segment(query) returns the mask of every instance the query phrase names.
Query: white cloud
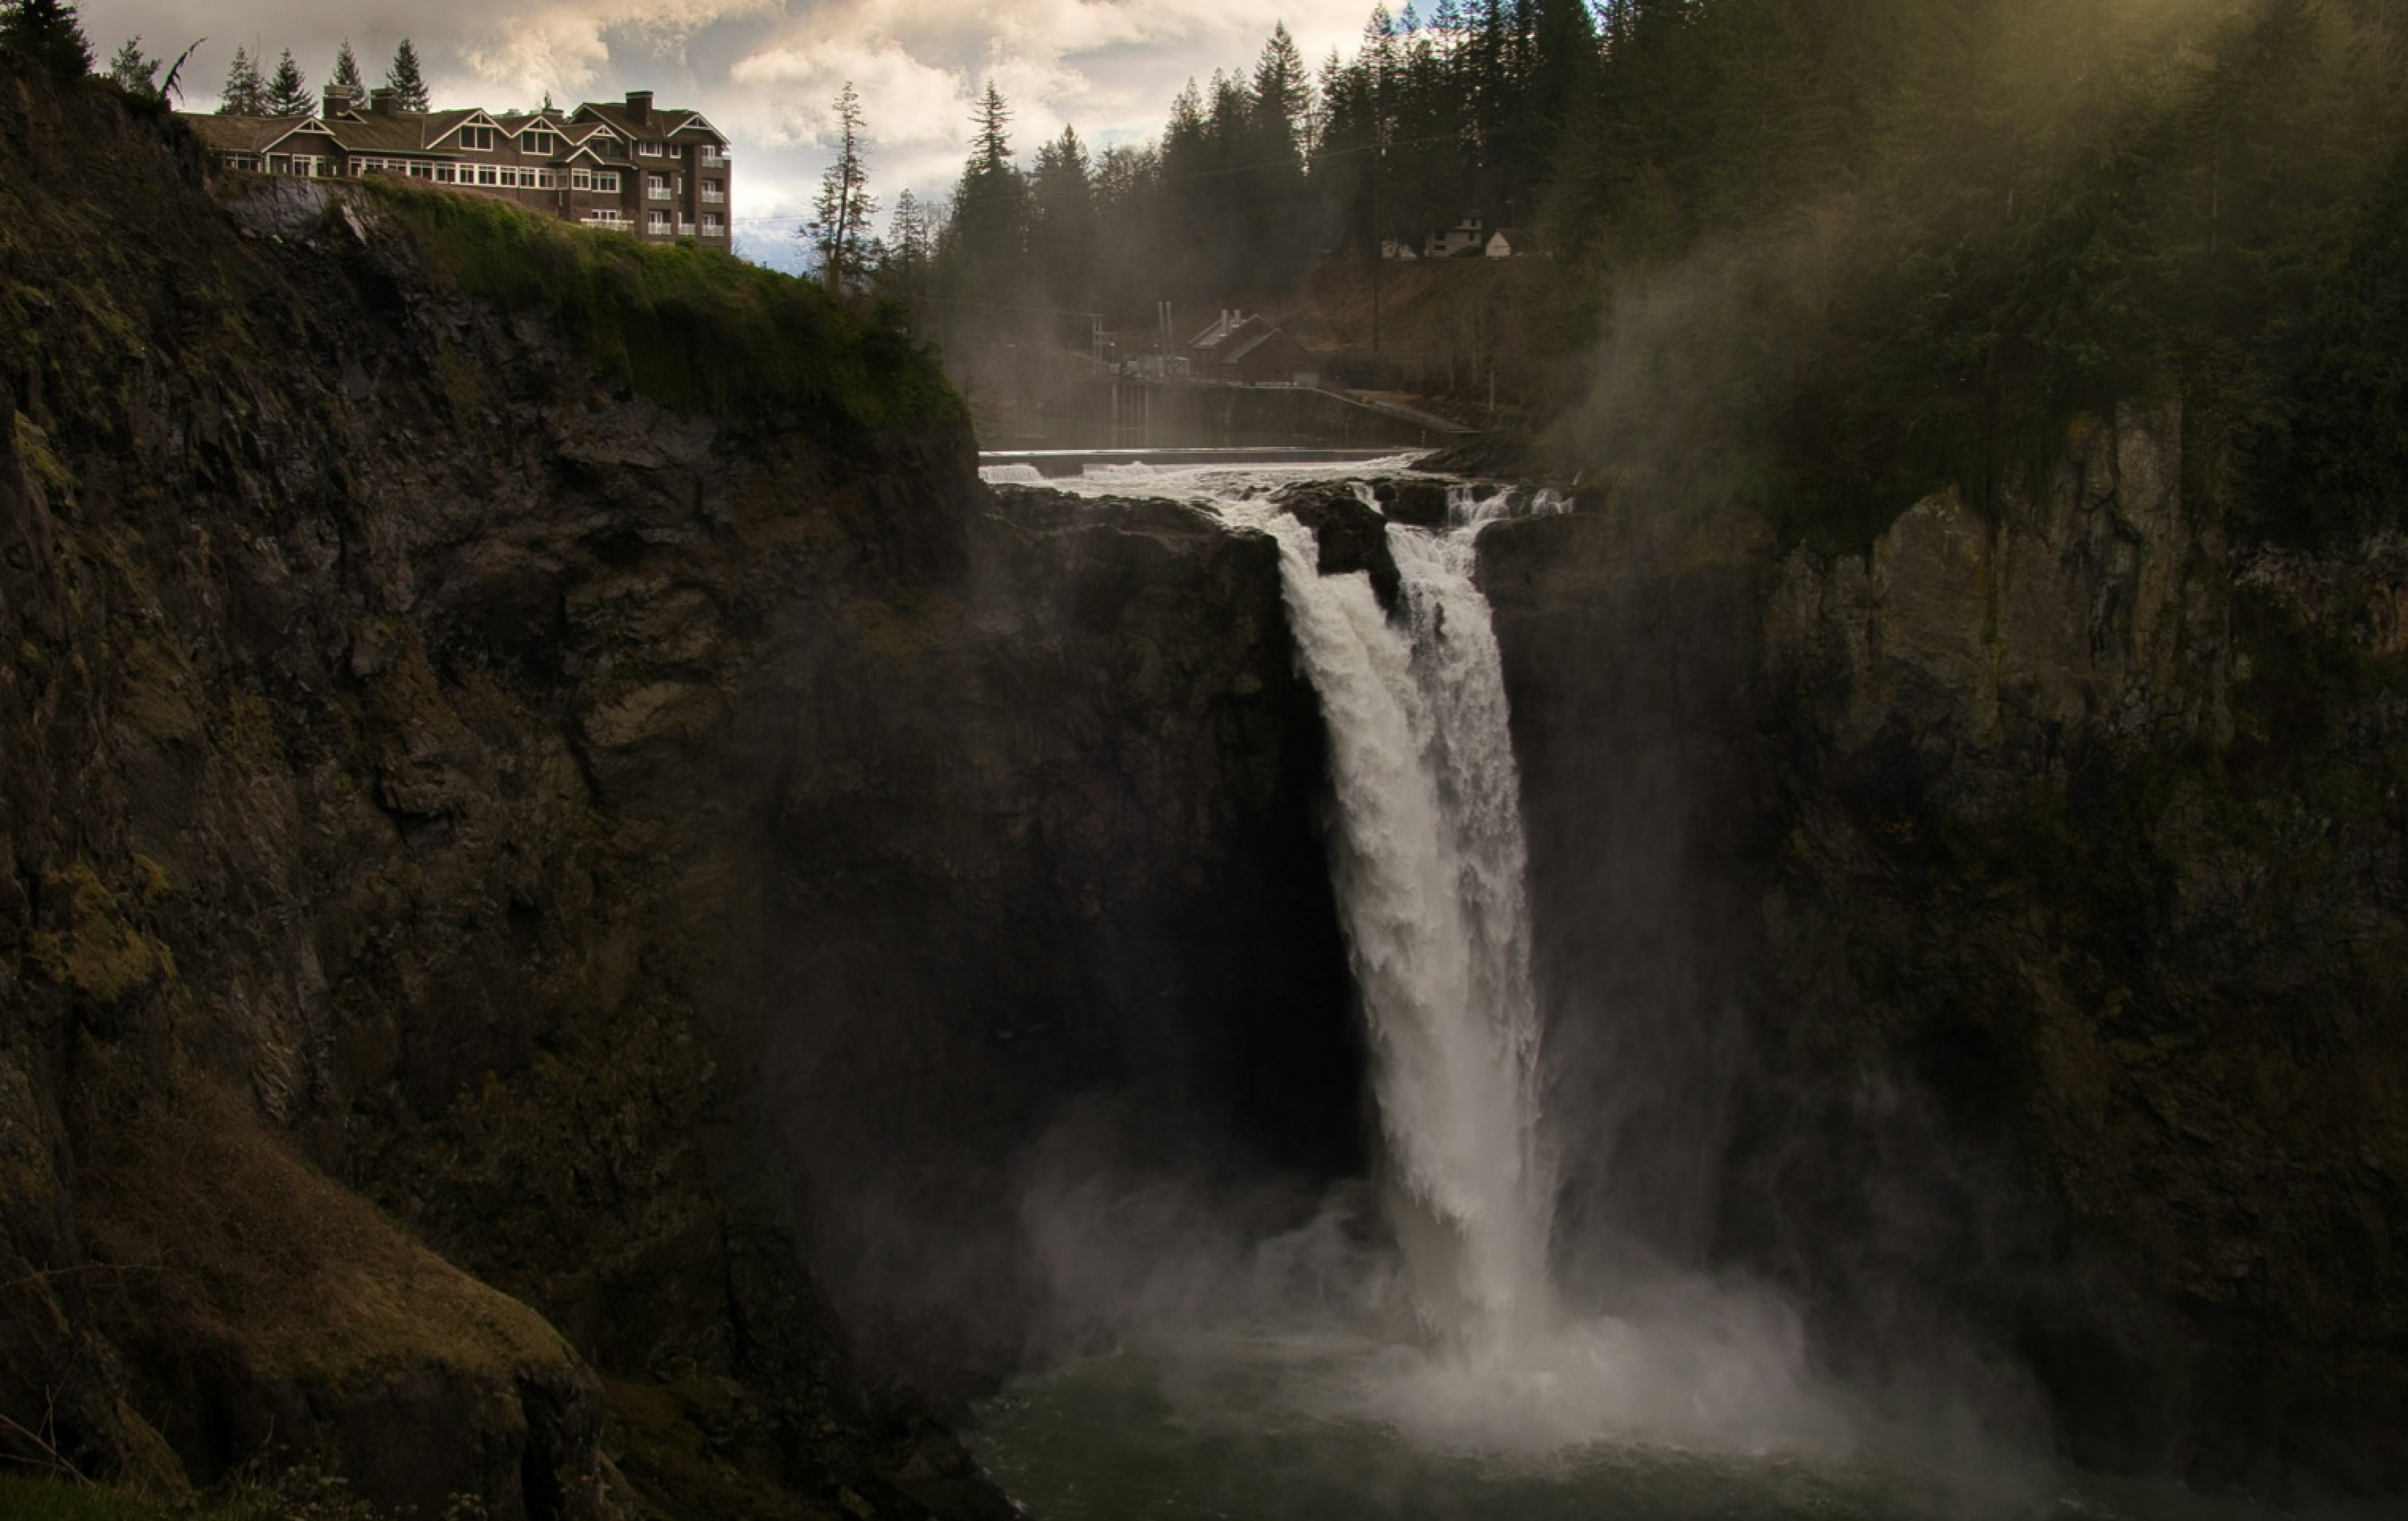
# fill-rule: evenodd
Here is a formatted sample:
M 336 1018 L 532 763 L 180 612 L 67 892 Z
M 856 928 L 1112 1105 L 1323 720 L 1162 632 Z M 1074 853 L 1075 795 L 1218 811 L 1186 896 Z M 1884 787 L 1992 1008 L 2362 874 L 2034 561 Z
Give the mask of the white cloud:
M 748 245 L 777 245 L 807 205 L 828 158 L 831 99 L 848 78 L 863 96 L 873 188 L 887 205 L 905 187 L 925 195 L 950 188 L 968 151 L 974 101 L 992 78 L 1013 110 L 1012 142 L 1024 161 L 1068 123 L 1093 145 L 1154 136 L 1180 85 L 1222 68 L 1247 72 L 1275 22 L 1284 18 L 1311 66 L 1334 45 L 1350 51 L 1372 0 L 1231 0 L 1211 7 L 1182 0 L 429 0 L 423 5 L 292 5 L 289 0 L 212 0 L 206 23 L 194 22 L 190 0 L 84 0 L 79 12 L 97 54 L 139 32 L 148 51 L 174 53 L 205 30 L 210 38 L 186 67 L 187 108 L 210 108 L 237 42 L 269 62 L 289 46 L 314 87 L 322 83 L 339 40 L 350 37 L 371 84 L 381 79 L 396 41 L 409 34 L 438 105 L 530 106 L 547 93 L 563 105 L 652 88 L 665 105 L 698 107 L 735 142 L 734 211 Z

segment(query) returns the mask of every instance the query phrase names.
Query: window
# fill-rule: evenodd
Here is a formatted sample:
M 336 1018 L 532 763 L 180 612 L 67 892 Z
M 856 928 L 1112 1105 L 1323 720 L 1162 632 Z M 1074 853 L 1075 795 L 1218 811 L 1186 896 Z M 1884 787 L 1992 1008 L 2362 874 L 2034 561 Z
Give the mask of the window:
M 620 188 L 618 173 L 613 172 L 596 172 L 594 177 L 594 188 L 597 193 L 609 194 L 617 194 Z
M 478 184 L 481 186 L 494 186 L 496 182 L 496 171 L 491 166 L 480 166 L 476 169 Z
M 522 151 L 532 154 L 549 155 L 557 151 L 559 140 L 557 134 L 547 130 L 530 130 L 519 134 L 519 146 Z
M 719 214 L 706 212 L 701 215 L 701 230 L 704 237 L 720 237 L 724 235 L 724 228 Z
M 655 210 L 647 213 L 647 232 L 655 235 L 666 236 L 671 231 L 671 224 L 668 213 Z
M 658 157 L 663 155 L 665 147 L 661 142 L 646 140 L 638 144 L 638 151 L 640 156 Z
M 592 174 L 584 168 L 572 168 L 569 172 L 569 188 L 573 191 L 588 191 L 592 189 Z
M 654 174 L 647 176 L 647 198 L 656 200 L 666 200 L 670 198 L 671 193 L 667 179 L 665 175 Z
M 701 182 L 700 189 L 701 200 L 707 204 L 716 204 L 724 202 L 724 184 L 719 181 L 706 180 Z
M 719 144 L 704 143 L 696 147 L 696 157 L 702 164 L 709 165 L 722 160 L 726 156 Z
M 455 179 L 455 165 L 449 164 L 439 164 L 434 166 L 434 178 L 437 183 L 447 184 L 453 183 Z
M 588 142 L 599 157 L 621 158 L 625 156 L 623 141 L 608 134 L 598 134 Z
M 482 126 L 467 126 L 458 130 L 459 146 L 465 151 L 492 151 L 494 145 L 494 132 L 493 128 Z

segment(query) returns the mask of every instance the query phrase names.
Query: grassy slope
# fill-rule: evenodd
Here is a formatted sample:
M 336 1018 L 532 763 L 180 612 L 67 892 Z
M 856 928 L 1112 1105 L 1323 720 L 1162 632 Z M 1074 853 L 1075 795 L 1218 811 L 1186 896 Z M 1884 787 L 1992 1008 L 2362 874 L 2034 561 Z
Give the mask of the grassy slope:
M 882 431 L 960 419 L 962 403 L 899 326 L 876 313 L 866 321 L 814 282 L 767 269 L 684 239 L 670 245 L 645 244 L 625 234 L 574 226 L 494 200 L 380 179 L 368 182 L 379 200 L 416 229 L 429 259 L 467 291 L 511 309 L 546 312 L 584 357 L 663 405 L 681 411 L 827 409 L 862 430 Z

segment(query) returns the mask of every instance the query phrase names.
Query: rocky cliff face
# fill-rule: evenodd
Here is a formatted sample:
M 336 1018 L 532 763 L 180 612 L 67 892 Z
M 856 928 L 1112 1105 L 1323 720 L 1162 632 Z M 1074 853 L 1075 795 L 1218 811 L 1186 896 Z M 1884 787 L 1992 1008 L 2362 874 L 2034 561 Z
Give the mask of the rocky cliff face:
M 1911 509 L 1863 556 L 1785 553 L 1751 522 L 1667 524 L 1611 511 L 1490 529 L 1482 554 L 1512 673 L 1533 815 L 1535 894 L 1568 1085 L 1608 1138 L 1641 1127 L 1699 1161 L 1648 1164 L 1568 1200 L 1573 1222 L 1742 1256 L 1822 1306 L 1833 1357 L 1891 1367 L 1919 1347 L 1912 1379 L 1981 1390 L 1997 1412 L 2017 1402 L 2009 1366 L 2029 1370 L 2059 1438 L 2077 1457 L 2274 1492 L 2398 1487 L 2408 1473 L 2408 1275 L 2392 1244 L 2408 1209 L 2408 1020 L 2401 1006 L 2403 896 L 2398 546 L 2319 557 L 2231 545 L 2183 490 L 2178 416 L 2128 414 L 2081 430 L 2046 489 L 1985 516 L 1947 495 Z M 1635 1096 L 1611 1074 L 1633 1060 L 1662 1077 Z
M 1299 1084 L 1354 1082 L 1335 922 L 1309 841 L 1318 725 L 1290 665 L 1268 550 L 1207 532 L 1174 509 L 1071 524 L 1034 503 L 1005 512 L 975 483 L 968 427 L 949 399 L 877 423 L 806 397 L 720 416 L 670 410 L 593 367 L 547 318 L 469 298 L 423 263 L 406 222 L 369 200 L 295 181 L 206 186 L 190 139 L 94 87 L 59 93 L 0 75 L 0 389 L 11 409 L 0 458 L 0 1450 L 162 1483 L 206 1482 L 270 1443 L 430 1514 L 458 1493 L 516 1515 L 999 1514 L 1000 1503 L 896 1381 L 960 1373 L 998 1341 L 962 1308 L 992 1283 L 894 1283 L 894 1255 L 1018 1264 L 991 1179 L 1082 1102 L 1137 1114 L 1113 1132 L 1214 1157 L 1242 1130 L 1271 1169 L 1342 1163 L 1352 1133 L 1308 1117 Z M 833 308 L 796 343 L 867 344 Z

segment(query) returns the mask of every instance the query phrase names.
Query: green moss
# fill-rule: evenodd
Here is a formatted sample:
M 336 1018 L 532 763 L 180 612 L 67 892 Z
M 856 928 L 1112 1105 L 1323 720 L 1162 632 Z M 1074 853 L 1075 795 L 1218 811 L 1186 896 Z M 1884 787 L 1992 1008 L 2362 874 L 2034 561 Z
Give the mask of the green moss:
M 116 898 L 89 865 L 79 862 L 60 872 L 46 875 L 46 885 L 68 897 L 68 928 L 38 932 L 29 938 L 30 957 L 46 977 L 101 1002 L 111 1002 L 154 982 L 175 977 L 173 957 L 163 943 L 128 924 Z
M 140 883 L 140 892 L 145 903 L 155 903 L 171 890 L 170 879 L 164 867 L 149 856 L 136 853 L 133 858 L 133 864 Z
M 36 477 L 55 490 L 64 492 L 73 489 L 74 478 L 50 451 L 47 434 L 22 412 L 14 413 L 14 439 L 16 452 L 29 466 Z
M 280 760 L 282 755 L 282 740 L 273 706 L 258 693 L 242 693 L 230 698 L 216 731 L 222 745 L 228 755 L 248 765 L 263 765 Z
M 136 734 L 150 739 L 195 740 L 201 734 L 201 723 L 191 696 L 197 681 L 185 655 L 167 638 L 147 631 L 132 637 L 116 654 L 122 683 L 120 714 Z
M 731 1395 L 718 1381 L 698 1375 L 664 1383 L 604 1375 L 604 1443 L 623 1474 L 647 1502 L 670 1514 L 748 1515 L 788 1521 L 819 1521 L 829 1514 L 783 1489 L 767 1453 L 714 1443 L 706 1432 L 729 1432 L 738 1425 Z
M 86 1226 L 96 1261 L 154 1264 L 158 1281 L 116 1312 L 146 1324 L 162 1344 L 210 1344 L 231 1349 L 261 1373 L 318 1381 L 331 1386 L 414 1366 L 452 1370 L 503 1388 L 526 1367 L 561 1365 L 573 1359 L 565 1341 L 535 1311 L 464 1272 L 403 1233 L 363 1200 L 308 1166 L 261 1124 L 246 1103 L 185 1074 L 178 1095 L 129 1124 L 85 1172 Z
M 72 1483 L 66 1480 L 0 1474 L 0 1513 L 18 1521 L 165 1521 L 179 1510 L 153 1496 L 106 1485 Z
M 386 1514 L 351 1495 L 344 1480 L 307 1465 L 272 1470 L 264 1462 L 246 1465 L 211 1494 L 170 1499 L 113 1485 L 11 1474 L 0 1475 L 0 1514 L 15 1521 L 380 1521 Z M 455 1507 L 455 1514 L 480 1514 Z
M 860 428 L 881 430 L 964 418 L 962 403 L 928 357 L 897 326 L 862 321 L 815 283 L 750 265 L 725 252 L 687 244 L 649 245 L 624 234 L 571 225 L 494 200 L 380 181 L 371 192 L 415 232 L 431 263 L 466 291 L 511 310 L 544 313 L 586 361 L 677 411 L 792 410 L 838 417 Z

